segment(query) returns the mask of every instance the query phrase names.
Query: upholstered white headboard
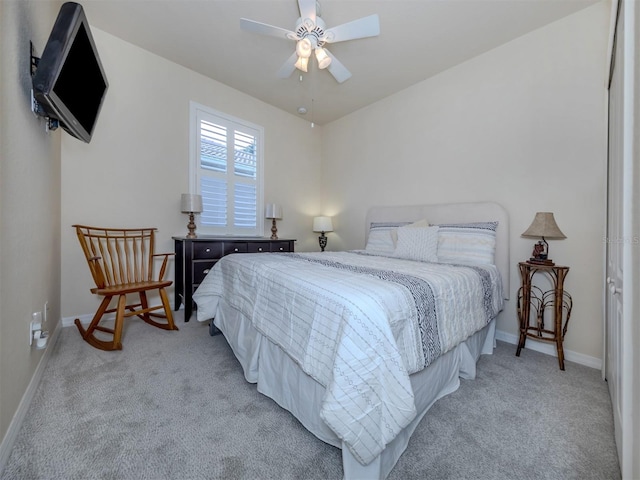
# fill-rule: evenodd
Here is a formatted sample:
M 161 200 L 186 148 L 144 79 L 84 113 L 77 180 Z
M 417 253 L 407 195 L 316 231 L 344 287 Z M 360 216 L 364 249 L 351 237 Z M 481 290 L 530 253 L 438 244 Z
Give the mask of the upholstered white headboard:
M 505 299 L 509 299 L 510 285 L 509 227 L 508 214 L 502 206 L 493 202 L 475 202 L 473 203 L 458 203 L 403 206 L 381 206 L 371 207 L 367 213 L 365 227 L 365 236 L 367 236 L 372 222 L 411 222 L 424 219 L 433 224 L 444 223 L 458 223 L 498 221 L 496 232 L 496 244 L 495 263 L 501 274 L 503 281 L 503 292 Z

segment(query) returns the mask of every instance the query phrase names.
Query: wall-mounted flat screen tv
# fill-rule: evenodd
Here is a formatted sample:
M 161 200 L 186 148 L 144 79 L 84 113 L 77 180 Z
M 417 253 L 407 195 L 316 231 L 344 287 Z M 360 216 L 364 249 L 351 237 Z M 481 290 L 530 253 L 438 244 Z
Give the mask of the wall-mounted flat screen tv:
M 87 143 L 91 140 L 94 130 L 108 87 L 108 82 L 95 45 L 83 7 L 79 3 L 67 2 L 62 5 L 44 50 L 38 62 L 32 81 L 34 96 L 46 116 L 58 120 L 61 126 L 71 135 Z

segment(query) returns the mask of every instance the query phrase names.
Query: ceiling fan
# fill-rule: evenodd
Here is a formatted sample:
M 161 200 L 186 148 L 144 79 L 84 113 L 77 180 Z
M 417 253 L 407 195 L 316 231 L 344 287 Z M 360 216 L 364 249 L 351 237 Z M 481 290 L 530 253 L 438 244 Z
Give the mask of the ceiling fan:
M 244 18 L 240 19 L 240 27 L 244 30 L 256 33 L 296 41 L 296 50 L 279 70 L 277 75 L 281 78 L 288 78 L 296 68 L 307 73 L 309 57 L 314 53 L 320 69 L 326 69 L 331 73 L 338 83 L 342 83 L 351 77 L 349 70 L 323 46 L 327 44 L 375 36 L 380 34 L 379 19 L 377 14 L 365 17 L 328 29 L 320 16 L 319 5 L 316 0 L 298 0 L 300 15 L 293 31 Z

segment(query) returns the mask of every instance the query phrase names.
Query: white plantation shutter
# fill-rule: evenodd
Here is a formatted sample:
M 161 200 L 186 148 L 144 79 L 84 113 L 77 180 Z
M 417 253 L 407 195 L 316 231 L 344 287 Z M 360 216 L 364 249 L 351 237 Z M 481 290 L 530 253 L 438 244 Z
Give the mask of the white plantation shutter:
M 211 110 L 206 107 L 192 103 L 192 148 L 190 192 L 200 193 L 203 198 L 203 211 L 198 217 L 198 232 L 203 233 L 259 236 L 263 236 L 262 162 L 262 128 Z

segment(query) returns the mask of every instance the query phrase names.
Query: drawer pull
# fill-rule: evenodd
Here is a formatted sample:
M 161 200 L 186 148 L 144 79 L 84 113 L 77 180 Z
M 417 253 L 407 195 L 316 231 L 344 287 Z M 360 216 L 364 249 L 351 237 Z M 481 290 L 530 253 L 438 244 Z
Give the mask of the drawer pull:
M 259 252 L 262 252 L 263 250 L 262 246 L 261 248 L 260 246 L 258 249 Z
M 205 251 L 205 252 L 210 253 L 211 251 L 211 249 L 210 248 L 206 248 Z
M 285 249 L 282 247 L 280 247 L 279 250 L 282 251 Z
M 237 252 L 238 252 L 238 248 L 235 248 L 234 251 Z
M 210 269 L 205 269 L 203 272 L 205 275 L 209 273 L 210 271 Z

